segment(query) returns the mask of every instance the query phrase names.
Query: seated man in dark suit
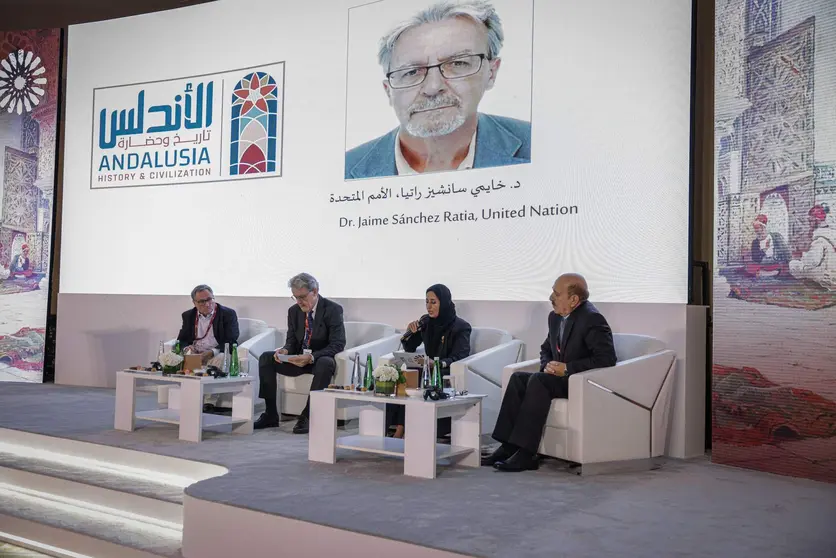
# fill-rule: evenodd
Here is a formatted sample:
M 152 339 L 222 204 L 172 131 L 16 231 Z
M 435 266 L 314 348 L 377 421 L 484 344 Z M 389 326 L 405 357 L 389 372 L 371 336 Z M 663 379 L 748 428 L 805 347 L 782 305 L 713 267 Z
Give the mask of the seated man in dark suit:
M 616 360 L 612 332 L 606 320 L 588 300 L 589 293 L 585 279 L 577 274 L 564 274 L 555 281 L 550 299 L 554 311 L 549 316 L 549 334 L 540 349 L 540 373 L 514 372 L 507 387 L 492 437 L 502 445 L 490 455 L 482 459 L 482 465 L 493 466 L 498 470 L 514 472 L 537 469 L 539 465 L 536 455 L 547 419 L 552 399 L 568 397 L 569 375 L 591 369 L 615 366 Z
M 295 377 L 304 374 L 313 374 L 311 391 L 322 390 L 329 385 L 336 371 L 335 356 L 345 348 L 346 340 L 342 306 L 320 296 L 318 281 L 306 272 L 291 278 L 288 284 L 296 304 L 289 308 L 286 344 L 274 353 L 265 352 L 259 357 L 260 398 L 265 400 L 266 410 L 254 424 L 254 428 L 259 429 L 279 426 L 279 415 L 276 404 L 277 386 L 277 374 Z M 304 434 L 309 432 L 309 401 L 293 429 L 294 434 Z M 288 362 L 280 362 L 276 359 L 278 354 L 293 355 Z
M 233 345 L 238 342 L 239 330 L 237 315 L 233 309 L 225 307 L 215 302 L 213 291 L 208 285 L 197 285 L 190 294 L 195 308 L 182 313 L 182 326 L 177 338 L 184 353 L 187 349 L 193 354 L 201 354 L 204 363 L 223 351 L 225 344 Z

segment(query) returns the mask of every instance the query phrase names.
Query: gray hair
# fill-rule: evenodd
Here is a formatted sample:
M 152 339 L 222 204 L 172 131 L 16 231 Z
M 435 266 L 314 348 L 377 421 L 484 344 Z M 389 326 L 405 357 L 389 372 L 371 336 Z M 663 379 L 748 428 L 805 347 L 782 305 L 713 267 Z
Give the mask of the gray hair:
M 396 42 L 403 33 L 410 29 L 426 23 L 438 22 L 459 17 L 465 17 L 482 24 L 486 27 L 488 36 L 488 59 L 493 59 L 497 57 L 504 41 L 504 35 L 500 18 L 492 4 L 485 0 L 457 1 L 443 0 L 419 12 L 409 19 L 397 25 L 379 41 L 378 61 L 386 73 L 390 72 L 390 66 L 393 50 Z
M 307 273 L 301 273 L 292 277 L 288 282 L 288 287 L 292 289 L 299 289 L 304 288 L 310 291 L 320 288 L 319 287 L 318 281 L 311 275 Z
M 210 292 L 214 298 L 214 292 L 210 286 L 204 284 L 200 284 L 192 289 L 191 296 L 192 300 L 196 300 L 196 295 L 200 292 L 205 290 Z

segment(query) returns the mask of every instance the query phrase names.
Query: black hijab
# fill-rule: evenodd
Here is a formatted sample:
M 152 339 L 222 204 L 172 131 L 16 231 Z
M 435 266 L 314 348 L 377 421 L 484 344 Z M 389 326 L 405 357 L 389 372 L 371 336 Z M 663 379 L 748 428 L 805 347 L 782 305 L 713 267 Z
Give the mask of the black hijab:
M 424 340 L 425 349 L 428 356 L 433 357 L 439 353 L 441 348 L 441 340 L 444 335 L 447 334 L 457 317 L 450 290 L 444 284 L 437 284 L 428 288 L 426 292 L 435 294 L 439 300 L 439 313 L 437 317 L 429 319 L 423 336 Z

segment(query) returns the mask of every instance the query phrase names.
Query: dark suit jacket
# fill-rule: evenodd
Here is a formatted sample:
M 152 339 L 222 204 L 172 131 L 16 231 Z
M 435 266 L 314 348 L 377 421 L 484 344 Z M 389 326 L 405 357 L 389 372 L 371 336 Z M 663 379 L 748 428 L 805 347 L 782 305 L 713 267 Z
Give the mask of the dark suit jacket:
M 530 163 L 531 129 L 529 122 L 489 114 L 479 113 L 478 118 L 474 164 L 474 169 Z M 400 128 L 395 128 L 386 134 L 354 148 L 346 153 L 345 162 L 345 179 L 391 176 L 397 175 L 395 156 L 395 142 Z
M 218 344 L 216 348 L 223 351 L 225 343 L 233 344 L 238 342 L 239 332 L 239 326 L 236 312 L 232 309 L 216 303 L 216 316 L 213 323 L 213 333 Z M 197 313 L 197 309 L 193 308 L 182 314 L 182 326 L 177 338 L 182 348 L 191 345 L 195 342 L 195 321 Z
M 321 357 L 333 357 L 345 349 L 346 340 L 342 306 L 319 295 L 314 318 L 310 347 L 315 360 Z M 288 325 L 286 342 L 283 348 L 291 355 L 301 354 L 305 328 L 305 314 L 295 303 L 288 311 Z
M 470 356 L 470 345 L 471 325 L 463 319 L 457 317 L 448 330 L 443 336 L 438 347 L 427 346 L 426 330 L 422 331 L 420 335 L 413 335 L 402 344 L 405 352 L 414 352 L 420 344 L 424 342 L 426 354 L 431 358 L 439 357 L 442 367 L 448 368 L 452 362 L 458 361 Z
M 566 318 L 562 346 L 558 342 L 560 322 L 565 319 L 552 311 L 549 316 L 549 333 L 541 347 L 540 358 L 541 366 L 539 370 L 543 371 L 548 362 L 555 361 L 566 363 L 567 375 L 592 369 L 615 366 L 617 359 L 611 330 L 605 318 L 592 303 L 585 301 Z

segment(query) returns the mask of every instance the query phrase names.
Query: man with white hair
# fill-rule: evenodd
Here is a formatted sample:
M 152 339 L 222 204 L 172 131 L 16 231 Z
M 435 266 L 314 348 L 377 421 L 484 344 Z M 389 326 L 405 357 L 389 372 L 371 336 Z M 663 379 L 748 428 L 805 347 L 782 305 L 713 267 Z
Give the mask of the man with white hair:
M 293 377 L 309 374 L 313 375 L 310 391 L 325 389 L 331 382 L 336 370 L 335 356 L 345 348 L 346 339 L 342 307 L 337 303 L 320 296 L 318 282 L 311 274 L 301 273 L 290 279 L 288 284 L 295 302 L 288 311 L 286 344 L 274 352 L 264 352 L 259 359 L 260 398 L 265 400 L 266 410 L 255 423 L 254 428 L 259 429 L 279 426 L 280 417 L 277 408 L 277 374 Z M 309 416 L 310 398 L 293 428 L 293 434 L 306 434 L 309 430 Z M 292 355 L 287 362 L 280 362 L 277 355 Z
M 378 60 L 385 74 L 382 86 L 401 125 L 388 133 L 346 152 L 345 179 L 400 175 L 512 165 L 530 162 L 530 122 L 477 112 L 483 94 L 493 87 L 501 64 L 499 54 L 504 38 L 500 19 L 490 2 L 482 0 L 467 1 L 443 1 L 430 6 L 394 28 L 380 40 Z

